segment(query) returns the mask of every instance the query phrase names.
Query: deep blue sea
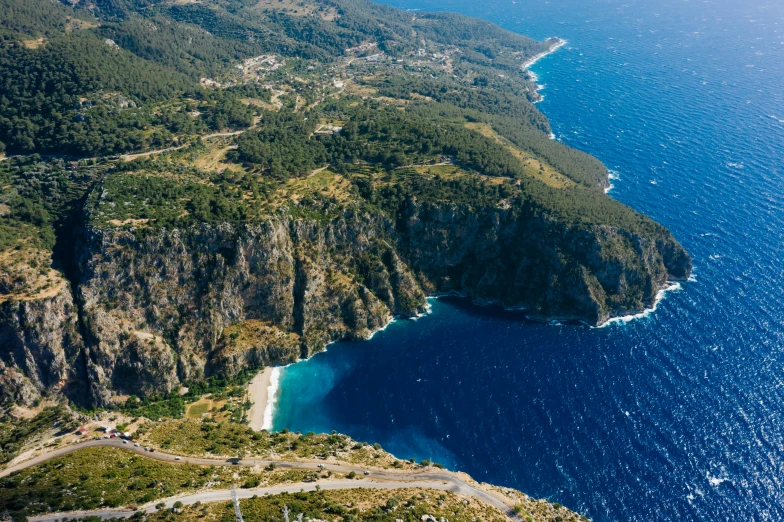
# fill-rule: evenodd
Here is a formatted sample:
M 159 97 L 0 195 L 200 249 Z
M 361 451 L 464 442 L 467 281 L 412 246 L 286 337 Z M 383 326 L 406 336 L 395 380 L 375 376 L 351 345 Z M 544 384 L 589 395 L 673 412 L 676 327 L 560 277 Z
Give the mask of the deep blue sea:
M 694 256 L 695 280 L 668 295 L 653 315 L 602 329 L 529 324 L 513 313 L 477 308 L 458 300 L 434 301 L 432 314 L 417 321 L 396 322 L 369 342 L 335 344 L 325 353 L 283 371 L 275 428 L 345 432 L 360 440 L 376 441 L 400 457 L 431 458 L 482 480 L 518 488 L 531 495 L 555 500 L 596 520 L 784 521 L 784 128 L 784 2 L 769 0 L 660 1 L 648 0 L 386 0 L 404 9 L 450 10 L 481 17 L 538 39 L 560 35 L 569 45 L 535 65 L 545 98 L 540 105 L 561 141 L 598 156 L 617 176 L 611 196 L 665 224 Z

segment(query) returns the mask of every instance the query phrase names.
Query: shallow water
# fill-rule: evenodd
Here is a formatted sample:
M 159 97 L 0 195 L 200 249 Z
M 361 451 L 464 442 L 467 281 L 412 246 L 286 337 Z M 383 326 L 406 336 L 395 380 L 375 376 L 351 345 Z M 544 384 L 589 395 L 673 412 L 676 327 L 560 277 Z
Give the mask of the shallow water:
M 784 264 L 782 194 L 784 167 L 784 6 L 770 1 L 665 2 L 574 0 L 535 2 L 447 0 L 389 0 L 392 5 L 408 9 L 453 10 L 495 21 L 508 28 L 540 39 L 556 35 L 568 40 L 568 45 L 534 65 L 546 98 L 538 107 L 548 116 L 558 139 L 600 157 L 616 174 L 612 196 L 665 224 L 695 257 L 695 280 L 668 294 L 654 315 L 601 329 L 525 324 L 517 314 L 473 307 L 461 301 L 435 300 L 432 314 L 417 321 L 397 322 L 368 342 L 333 344 L 326 353 L 283 370 L 275 427 L 306 431 L 341 431 L 361 440 L 376 441 L 400 457 L 431 458 L 483 480 L 510 486 L 562 503 L 597 520 L 784 520 Z

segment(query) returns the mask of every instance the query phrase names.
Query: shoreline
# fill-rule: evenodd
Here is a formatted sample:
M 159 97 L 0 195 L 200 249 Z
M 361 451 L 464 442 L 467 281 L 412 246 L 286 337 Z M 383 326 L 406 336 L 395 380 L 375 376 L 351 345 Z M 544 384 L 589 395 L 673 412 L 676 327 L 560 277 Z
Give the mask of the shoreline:
M 274 407 L 277 402 L 277 396 L 280 385 L 280 377 L 281 367 L 270 367 L 265 368 L 252 379 L 248 386 L 248 394 L 252 405 L 249 412 L 249 426 L 253 431 L 271 430 L 273 422 Z
M 259 399 L 258 403 L 254 401 L 250 413 L 250 426 L 255 432 L 264 430 L 271 431 L 273 427 L 275 408 L 278 402 L 278 394 L 280 390 L 280 380 L 281 370 L 289 366 L 310 360 L 309 358 L 299 360 L 283 367 L 268 367 L 251 381 L 249 388 L 252 402 L 254 397 Z M 439 298 L 436 296 L 426 297 L 425 311 L 411 317 L 392 317 L 381 327 L 371 332 L 364 341 L 372 340 L 377 334 L 384 331 L 392 324 L 403 320 L 416 321 L 432 313 L 432 305 L 430 301 Z M 342 342 L 338 340 L 326 344 L 323 351 L 317 353 L 326 353 L 331 345 Z M 257 407 L 263 400 L 264 405 L 263 409 Z
M 253 404 L 250 414 L 250 427 L 255 431 L 272 430 L 275 410 L 280 390 L 280 380 L 281 370 L 289 366 L 281 367 L 268 367 L 251 381 L 249 390 Z M 598 325 L 591 325 L 579 320 L 582 325 L 592 329 L 602 329 L 614 324 L 626 324 L 639 319 L 643 319 L 656 312 L 660 303 L 666 298 L 668 293 L 682 290 L 683 286 L 680 281 L 671 281 L 657 292 L 652 307 L 645 309 L 639 313 L 613 317 Z M 386 330 L 390 325 L 399 321 L 415 321 L 432 313 L 432 301 L 445 297 L 456 297 L 471 300 L 466 296 L 453 292 L 426 297 L 427 305 L 425 311 L 413 317 L 393 317 L 383 326 L 372 332 L 364 341 L 372 340 L 377 334 Z M 525 320 L 530 322 L 561 326 L 573 321 L 564 321 L 557 319 L 552 319 L 548 321 L 541 321 L 526 315 Z M 510 308 L 501 306 L 502 310 L 509 311 L 525 312 L 526 308 Z M 325 346 L 323 352 L 327 351 L 330 346 L 341 341 L 333 341 Z M 310 360 L 301 359 L 293 364 Z M 264 404 L 263 410 L 259 404 Z
M 272 367 L 267 367 L 255 376 L 250 382 L 248 388 L 248 392 L 252 405 L 249 414 L 249 427 L 255 431 L 259 431 L 263 429 L 264 421 L 264 415 L 268 402 L 268 390 L 273 369 Z
M 281 367 L 273 367 L 270 372 L 266 390 L 267 400 L 265 404 L 263 412 L 261 429 L 264 430 L 271 431 L 273 426 L 275 406 L 278 400 L 278 394 L 280 387 L 280 381 Z
M 599 326 L 592 327 L 592 328 L 599 329 L 607 327 L 613 324 L 625 324 L 638 319 L 643 319 L 655 313 L 660 303 L 666 298 L 668 293 L 679 291 L 683 289 L 681 282 L 669 282 L 666 286 L 658 291 L 655 297 L 653 307 L 645 309 L 641 312 L 624 316 L 610 318 Z
M 620 175 L 615 171 L 611 169 L 608 169 L 608 186 L 604 190 L 605 194 L 607 194 L 615 188 L 615 186 L 612 182 L 620 179 Z
M 536 94 L 539 98 L 532 102 L 536 104 L 544 100 L 544 96 L 538 93 L 543 90 L 545 86 L 537 83 L 539 79 L 537 74 L 530 70 L 530 68 L 542 59 L 554 53 L 559 49 L 567 44 L 567 41 L 558 37 L 554 37 L 556 41 L 548 50 L 534 56 L 522 64 L 523 70 L 527 71 L 531 79 L 536 85 Z M 555 139 L 553 135 L 550 139 Z
M 538 54 L 534 56 L 527 61 L 523 63 L 522 68 L 527 70 L 532 66 L 545 57 L 555 52 L 560 48 L 567 44 L 567 41 L 558 37 L 554 37 L 556 41 L 548 50 Z

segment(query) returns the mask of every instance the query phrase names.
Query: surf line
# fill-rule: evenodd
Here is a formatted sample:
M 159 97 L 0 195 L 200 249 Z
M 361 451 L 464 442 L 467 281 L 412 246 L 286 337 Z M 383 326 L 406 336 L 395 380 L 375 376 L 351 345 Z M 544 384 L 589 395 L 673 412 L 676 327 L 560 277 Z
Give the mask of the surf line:
M 282 367 L 276 366 L 271 371 L 269 384 L 267 388 L 267 401 L 263 415 L 262 431 L 263 430 L 271 431 L 273 427 L 274 409 L 278 399 L 277 397 L 280 386 L 280 376 Z
M 527 61 L 523 63 L 523 69 L 528 69 L 540 60 L 545 57 L 555 52 L 559 49 L 564 46 L 568 43 L 567 41 L 558 37 L 553 37 L 550 39 L 555 39 L 556 41 L 549 49 L 545 51 L 534 56 Z
M 603 328 L 615 323 L 628 323 L 634 320 L 648 317 L 656 311 L 658 306 L 664 299 L 667 293 L 671 292 L 680 291 L 682 288 L 680 282 L 670 282 L 663 288 L 658 291 L 655 297 L 653 306 L 637 314 L 611 318 L 604 323 L 594 328 Z
M 567 41 L 558 37 L 554 37 L 555 43 L 551 45 L 549 49 L 532 57 L 527 61 L 523 63 L 522 68 L 527 71 L 531 79 L 536 85 L 537 92 L 543 90 L 544 86 L 538 83 L 538 75 L 529 69 L 540 60 L 549 55 L 552 54 L 568 43 Z M 544 98 L 540 93 L 537 100 L 533 103 L 540 103 Z

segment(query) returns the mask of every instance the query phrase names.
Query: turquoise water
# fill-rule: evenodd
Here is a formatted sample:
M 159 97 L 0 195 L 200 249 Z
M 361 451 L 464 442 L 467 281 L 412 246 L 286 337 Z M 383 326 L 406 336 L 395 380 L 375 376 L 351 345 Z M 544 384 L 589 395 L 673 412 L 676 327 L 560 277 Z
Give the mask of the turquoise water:
M 431 458 L 484 480 L 514 487 L 562 503 L 597 520 L 784 520 L 784 199 L 784 4 L 764 0 L 683 2 L 568 0 L 534 1 L 390 0 L 390 4 L 407 9 L 452 10 L 485 18 L 538 39 L 556 35 L 568 40 L 568 45 L 535 65 L 545 98 L 539 107 L 548 117 L 559 140 L 598 156 L 617 175 L 611 195 L 667 225 L 695 258 L 695 279 L 669 295 L 648 318 L 600 329 L 525 324 L 515 313 L 473 307 L 459 300 L 435 300 L 432 314 L 419 320 L 396 322 L 369 342 L 332 344 L 327 352 L 283 371 L 275 427 L 306 431 L 339 430 L 360 440 L 377 441 L 400 457 Z

